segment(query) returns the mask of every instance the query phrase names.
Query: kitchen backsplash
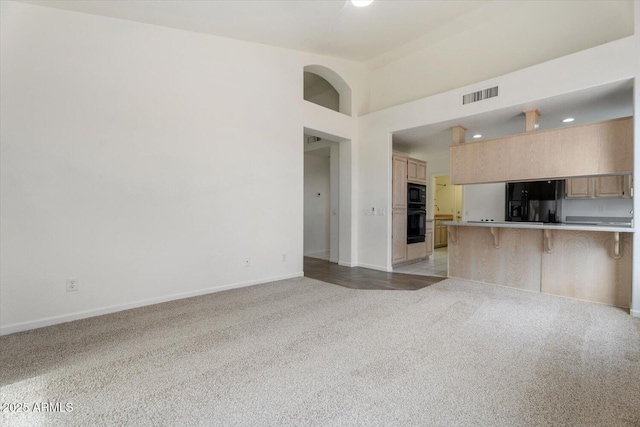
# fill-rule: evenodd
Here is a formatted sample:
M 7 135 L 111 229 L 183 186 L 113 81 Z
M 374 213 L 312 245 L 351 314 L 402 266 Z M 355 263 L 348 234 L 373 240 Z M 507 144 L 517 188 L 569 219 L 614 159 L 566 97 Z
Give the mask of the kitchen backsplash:
M 603 217 L 629 217 L 634 216 L 630 213 L 633 208 L 633 199 L 619 199 L 562 199 L 562 212 L 563 216 L 562 221 L 566 221 L 566 216 L 580 216 Z

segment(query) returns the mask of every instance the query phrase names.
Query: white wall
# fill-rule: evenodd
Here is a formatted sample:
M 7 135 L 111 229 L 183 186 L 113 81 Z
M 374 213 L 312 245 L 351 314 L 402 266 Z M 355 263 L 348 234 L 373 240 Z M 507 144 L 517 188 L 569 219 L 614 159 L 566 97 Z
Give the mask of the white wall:
M 465 185 L 462 190 L 464 199 L 463 204 L 463 221 L 479 221 L 484 220 L 505 221 L 505 207 L 506 187 L 504 183 L 496 183 L 492 184 L 483 184 Z
M 329 149 L 326 156 L 305 153 L 304 158 L 304 255 L 324 258 L 328 259 L 330 250 L 330 220 L 331 204 L 330 181 L 330 158 L 328 154 Z
M 301 109 L 303 66 L 318 63 L 336 70 L 353 88 L 355 114 L 367 103 L 362 87 L 367 82 L 362 64 L 168 28 L 11 2 L 1 2 L 1 187 L 0 332 L 6 333 L 170 299 L 302 274 L 303 247 L 303 149 L 300 140 L 306 122 L 325 123 L 322 114 Z M 345 148 L 347 203 L 342 211 L 352 239 L 356 234 L 351 211 L 352 165 L 351 147 L 357 145 L 356 138 Z M 65 279 L 78 277 L 79 292 L 65 293 Z M 354 257 L 349 239 L 346 256 Z M 251 267 L 242 266 L 246 257 L 251 258 Z
M 622 38 L 633 34 L 633 1 L 591 1 L 545 1 L 493 2 L 453 22 L 442 25 L 423 38 L 412 41 L 403 46 L 369 61 L 371 71 L 371 102 L 369 111 L 375 111 L 475 83 Z

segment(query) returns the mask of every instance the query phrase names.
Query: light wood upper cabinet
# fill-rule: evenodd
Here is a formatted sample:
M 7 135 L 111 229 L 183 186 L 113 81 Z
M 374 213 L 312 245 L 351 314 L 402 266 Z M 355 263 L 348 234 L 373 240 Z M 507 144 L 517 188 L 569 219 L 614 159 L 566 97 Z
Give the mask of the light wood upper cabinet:
M 593 184 L 593 179 L 590 177 L 583 178 L 575 178 L 566 180 L 565 190 L 566 194 L 566 198 L 589 198 L 593 197 L 594 193 Z
M 527 133 L 483 141 L 462 143 L 450 147 L 450 174 L 452 184 L 467 184 L 552 179 L 561 179 L 567 177 L 632 174 L 633 170 L 633 123 L 632 116 L 600 122 Z
M 409 158 L 407 161 L 407 178 L 408 182 L 426 184 L 427 180 L 427 167 L 426 162 L 414 159 Z
M 633 185 L 633 176 L 631 175 L 625 175 L 627 176 L 623 176 L 623 198 L 630 198 L 632 197 L 633 189 L 632 191 Z
M 631 175 L 625 175 L 623 176 L 609 176 L 587 177 L 567 179 L 565 187 L 565 197 L 569 199 L 604 198 L 631 198 Z
M 623 195 L 623 176 L 606 176 L 595 178 L 595 197 L 600 198 L 621 198 Z
M 392 168 L 392 209 L 407 209 L 407 158 L 399 155 L 393 155 Z
M 427 221 L 426 225 L 425 226 L 425 236 L 426 252 L 426 256 L 430 256 L 433 255 L 433 250 L 434 250 L 433 246 L 434 238 L 433 232 L 434 234 L 434 223 L 431 221 Z

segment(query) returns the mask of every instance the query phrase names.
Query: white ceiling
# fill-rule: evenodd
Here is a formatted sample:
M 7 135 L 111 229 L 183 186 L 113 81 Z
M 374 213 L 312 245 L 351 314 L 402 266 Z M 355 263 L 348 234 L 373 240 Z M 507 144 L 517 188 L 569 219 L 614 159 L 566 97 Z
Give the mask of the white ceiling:
M 130 0 L 123 1 L 104 0 L 23 0 L 27 3 L 147 23 L 310 52 L 359 61 L 365 61 L 392 50 L 419 37 L 423 38 L 438 28 L 442 31 L 457 19 L 488 4 L 488 0 L 455 1 L 415 0 L 375 0 L 369 7 L 357 8 L 348 0 Z

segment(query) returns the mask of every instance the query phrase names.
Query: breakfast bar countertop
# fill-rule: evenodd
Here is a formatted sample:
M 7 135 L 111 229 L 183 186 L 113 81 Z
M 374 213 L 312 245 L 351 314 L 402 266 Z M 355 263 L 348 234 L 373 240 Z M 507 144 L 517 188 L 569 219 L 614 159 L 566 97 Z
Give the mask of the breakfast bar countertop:
M 505 228 L 514 228 L 550 230 L 585 231 L 610 232 L 635 233 L 635 229 L 630 225 L 614 224 L 616 223 L 606 224 L 600 224 L 592 223 L 588 224 L 570 223 L 553 223 L 531 222 L 492 221 L 467 221 L 461 222 L 447 221 L 442 224 L 449 226 L 465 226 L 482 227 Z

